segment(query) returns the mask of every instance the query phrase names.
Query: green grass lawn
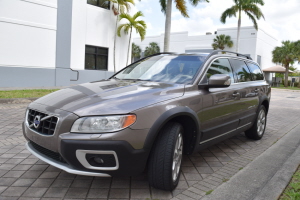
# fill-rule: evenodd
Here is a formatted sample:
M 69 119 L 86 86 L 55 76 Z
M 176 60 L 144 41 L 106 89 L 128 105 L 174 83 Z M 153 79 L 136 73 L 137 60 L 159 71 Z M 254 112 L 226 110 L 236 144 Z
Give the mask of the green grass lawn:
M 285 86 L 281 84 L 280 87 L 273 87 L 271 88 L 280 89 L 285 89 L 296 90 L 300 90 L 300 88 L 298 87 L 283 87 Z
M 58 90 L 59 89 L 36 89 L 34 90 L 16 90 L 4 91 L 0 91 L 0 98 L 8 99 L 9 98 L 34 98 L 41 97 Z
M 279 199 L 280 200 L 300 200 L 300 166 L 294 175 L 292 179 L 288 186 L 287 187 L 284 191 Z

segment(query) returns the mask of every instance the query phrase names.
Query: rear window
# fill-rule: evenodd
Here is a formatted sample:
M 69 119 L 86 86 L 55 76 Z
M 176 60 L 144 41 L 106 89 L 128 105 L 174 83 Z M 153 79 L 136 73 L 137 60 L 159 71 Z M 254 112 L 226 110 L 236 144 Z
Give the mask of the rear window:
M 264 76 L 259 66 L 255 64 L 247 62 L 247 64 L 250 70 L 252 77 L 253 81 L 262 80 L 264 80 Z
M 230 62 L 234 70 L 235 77 L 236 77 L 238 82 L 245 82 L 253 80 L 251 79 L 251 74 L 248 67 L 247 66 L 245 62 L 240 60 L 230 59 Z
M 189 56 L 185 55 L 179 56 L 167 55 L 159 56 L 149 57 L 126 68 L 112 78 L 130 80 L 140 80 L 162 82 L 181 83 L 185 83 L 191 81 L 195 76 L 206 58 L 206 56 L 193 56 Z

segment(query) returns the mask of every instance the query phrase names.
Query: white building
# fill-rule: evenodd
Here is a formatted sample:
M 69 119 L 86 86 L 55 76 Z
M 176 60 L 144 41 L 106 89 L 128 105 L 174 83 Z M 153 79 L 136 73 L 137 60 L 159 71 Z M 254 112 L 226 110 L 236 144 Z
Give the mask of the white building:
M 99 5 L 99 0 L 0 0 L 0 87 L 32 87 L 55 86 L 64 86 L 107 78 L 112 75 L 114 70 L 113 59 L 113 54 L 116 17 L 112 11 L 110 4 L 105 4 Z M 125 67 L 128 42 L 128 35 L 121 38 L 117 37 L 116 65 L 118 70 Z M 77 81 L 77 70 L 80 78 Z M 76 70 L 75 73 L 70 69 Z
M 272 61 L 272 52 L 277 45 L 277 39 L 270 35 L 260 28 L 257 30 L 253 27 L 242 27 L 241 29 L 240 36 L 239 53 L 250 55 L 252 59 L 260 64 L 262 68 L 266 68 L 271 67 L 275 65 Z M 170 41 L 170 45 L 169 52 L 186 53 L 209 52 L 213 51 L 212 44 L 215 37 L 222 34 L 229 35 L 234 43 L 236 43 L 237 33 L 237 28 L 223 28 L 218 30 L 214 33 L 206 33 L 206 35 L 189 36 L 187 32 L 179 32 L 171 33 Z M 141 42 L 139 38 L 133 39 L 133 42 L 137 45 L 141 47 L 142 51 L 145 51 L 146 46 L 147 46 L 152 42 L 156 42 L 160 47 L 161 51 L 163 51 L 164 38 L 164 34 L 154 36 L 148 36 Z M 225 48 L 225 50 L 236 52 L 236 47 L 235 45 L 231 48 Z M 267 81 L 271 79 L 270 74 L 266 74 Z

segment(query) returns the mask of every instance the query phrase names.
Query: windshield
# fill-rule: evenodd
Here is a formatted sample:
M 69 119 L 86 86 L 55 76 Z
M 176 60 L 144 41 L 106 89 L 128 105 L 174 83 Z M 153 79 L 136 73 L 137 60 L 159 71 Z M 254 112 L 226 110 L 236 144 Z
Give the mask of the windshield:
M 196 74 L 198 70 L 202 65 L 207 55 L 185 55 L 179 56 L 167 55 L 161 55 L 157 56 L 147 58 L 128 67 L 113 77 L 113 78 L 117 79 L 136 80 L 143 80 L 161 82 L 182 83 L 186 83 L 192 80 Z

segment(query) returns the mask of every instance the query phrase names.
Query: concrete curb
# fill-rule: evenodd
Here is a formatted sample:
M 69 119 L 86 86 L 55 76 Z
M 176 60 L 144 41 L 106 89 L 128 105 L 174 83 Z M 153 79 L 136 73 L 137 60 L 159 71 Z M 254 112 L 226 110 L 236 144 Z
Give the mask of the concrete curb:
M 300 124 L 299 124 L 291 130 L 277 142 L 268 149 L 235 175 L 227 182 L 218 187 L 218 188 L 209 195 L 203 197 L 201 200 L 209 200 L 213 199 L 224 200 L 232 199 L 247 200 L 277 199 L 281 194 L 290 181 L 293 174 L 297 169 L 300 163 L 300 136 L 299 132 L 300 128 Z
M 15 104 L 26 103 L 30 103 L 38 99 L 39 98 L 14 98 L 10 99 L 0 99 L 0 104 Z

